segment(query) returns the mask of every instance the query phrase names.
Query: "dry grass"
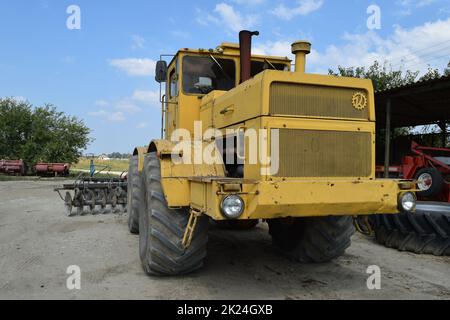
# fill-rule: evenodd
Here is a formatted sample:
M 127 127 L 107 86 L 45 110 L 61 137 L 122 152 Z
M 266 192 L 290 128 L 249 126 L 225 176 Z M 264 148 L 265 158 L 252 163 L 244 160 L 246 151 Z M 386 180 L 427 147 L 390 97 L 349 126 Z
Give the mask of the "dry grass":
M 128 160 L 100 160 L 96 159 L 95 158 L 94 163 L 96 167 L 96 170 L 100 170 L 104 167 L 107 166 L 110 171 L 112 171 L 123 172 L 128 170 L 129 162 Z M 90 170 L 90 159 L 84 158 L 80 158 L 78 163 L 71 166 L 74 169 Z

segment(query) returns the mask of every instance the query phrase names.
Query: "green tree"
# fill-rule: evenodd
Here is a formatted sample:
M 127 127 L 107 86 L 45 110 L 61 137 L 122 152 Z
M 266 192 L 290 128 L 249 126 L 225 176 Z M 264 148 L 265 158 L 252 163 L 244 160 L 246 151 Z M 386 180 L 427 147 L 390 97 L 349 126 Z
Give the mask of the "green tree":
M 329 74 L 331 75 L 349 77 L 371 79 L 373 83 L 375 91 L 380 91 L 410 84 L 416 82 L 421 71 L 413 71 L 409 70 L 403 71 L 401 69 L 395 70 L 386 61 L 382 66 L 377 60 L 369 67 L 346 67 L 338 66 L 337 71 L 329 68 Z M 418 79 L 421 81 L 425 81 L 441 77 L 443 75 L 450 76 L 450 61 L 442 75 L 439 70 L 429 67 L 427 72 Z
M 420 72 L 418 71 L 413 71 L 407 70 L 405 73 L 401 70 L 393 70 L 391 66 L 390 67 L 386 61 L 382 66 L 377 60 L 374 64 L 367 68 L 363 67 L 346 67 L 338 66 L 338 70 L 336 71 L 329 69 L 329 75 L 371 79 L 375 90 L 380 91 L 404 85 L 410 84 L 415 82 Z
M 23 159 L 29 165 L 33 165 L 39 161 L 50 162 L 67 162 L 72 163 L 76 162 L 90 141 L 89 135 L 91 130 L 85 126 L 83 121 L 60 112 L 53 106 L 49 105 L 35 108 L 27 102 L 22 102 L 11 99 L 0 99 L 0 158 L 17 159 Z
M 405 71 L 400 70 L 395 70 L 386 61 L 382 66 L 377 60 L 369 68 L 361 67 L 346 67 L 338 66 L 337 71 L 329 68 L 329 75 L 359 78 L 371 79 L 373 83 L 375 91 L 380 91 L 410 84 L 416 82 L 418 77 L 419 77 L 420 71 L 413 71 L 409 70 Z M 435 79 L 440 77 L 443 75 L 450 76 L 450 62 L 449 62 L 442 75 L 439 70 L 429 67 L 427 72 L 418 79 L 421 81 L 425 81 Z M 393 131 L 393 138 L 410 134 L 412 128 L 395 128 Z M 423 134 L 437 132 L 440 130 L 435 126 L 431 125 L 422 128 Z M 384 143 L 384 132 L 381 131 L 377 138 L 379 142 Z

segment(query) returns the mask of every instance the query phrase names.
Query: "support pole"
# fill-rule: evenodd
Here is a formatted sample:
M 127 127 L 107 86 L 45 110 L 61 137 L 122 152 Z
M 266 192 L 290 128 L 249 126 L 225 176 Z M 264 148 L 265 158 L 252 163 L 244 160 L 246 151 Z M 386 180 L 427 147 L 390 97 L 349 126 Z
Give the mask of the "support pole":
M 385 171 L 384 176 L 385 178 L 389 178 L 390 159 L 391 141 L 391 99 L 389 98 L 387 102 L 386 109 L 386 122 L 385 143 Z
M 441 146 L 442 148 L 446 148 L 447 146 L 447 123 L 444 121 L 440 122 L 438 123 L 440 124 L 438 124 L 441 130 L 441 140 L 442 144 Z

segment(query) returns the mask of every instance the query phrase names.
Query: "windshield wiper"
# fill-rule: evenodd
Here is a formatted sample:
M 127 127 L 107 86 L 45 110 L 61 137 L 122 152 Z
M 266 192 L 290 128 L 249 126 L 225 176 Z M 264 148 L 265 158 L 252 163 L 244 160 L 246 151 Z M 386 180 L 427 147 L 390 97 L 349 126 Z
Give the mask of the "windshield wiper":
M 235 81 L 234 80 L 230 78 L 230 77 L 225 71 L 222 66 L 213 55 L 210 55 L 210 57 L 217 65 L 223 74 L 227 79 L 227 80 L 231 81 Z
M 270 65 L 273 69 L 273 70 L 277 70 L 277 68 L 269 61 L 270 60 L 264 59 L 266 63 Z

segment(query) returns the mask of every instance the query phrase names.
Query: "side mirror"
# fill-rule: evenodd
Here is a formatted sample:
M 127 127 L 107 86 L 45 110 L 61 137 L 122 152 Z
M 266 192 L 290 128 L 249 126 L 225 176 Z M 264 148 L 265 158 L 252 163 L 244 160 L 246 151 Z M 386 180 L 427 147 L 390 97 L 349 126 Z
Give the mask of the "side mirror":
M 167 80 L 167 73 L 168 69 L 166 61 L 161 60 L 159 61 L 158 61 L 156 65 L 155 76 L 155 80 L 159 83 L 166 82 Z

